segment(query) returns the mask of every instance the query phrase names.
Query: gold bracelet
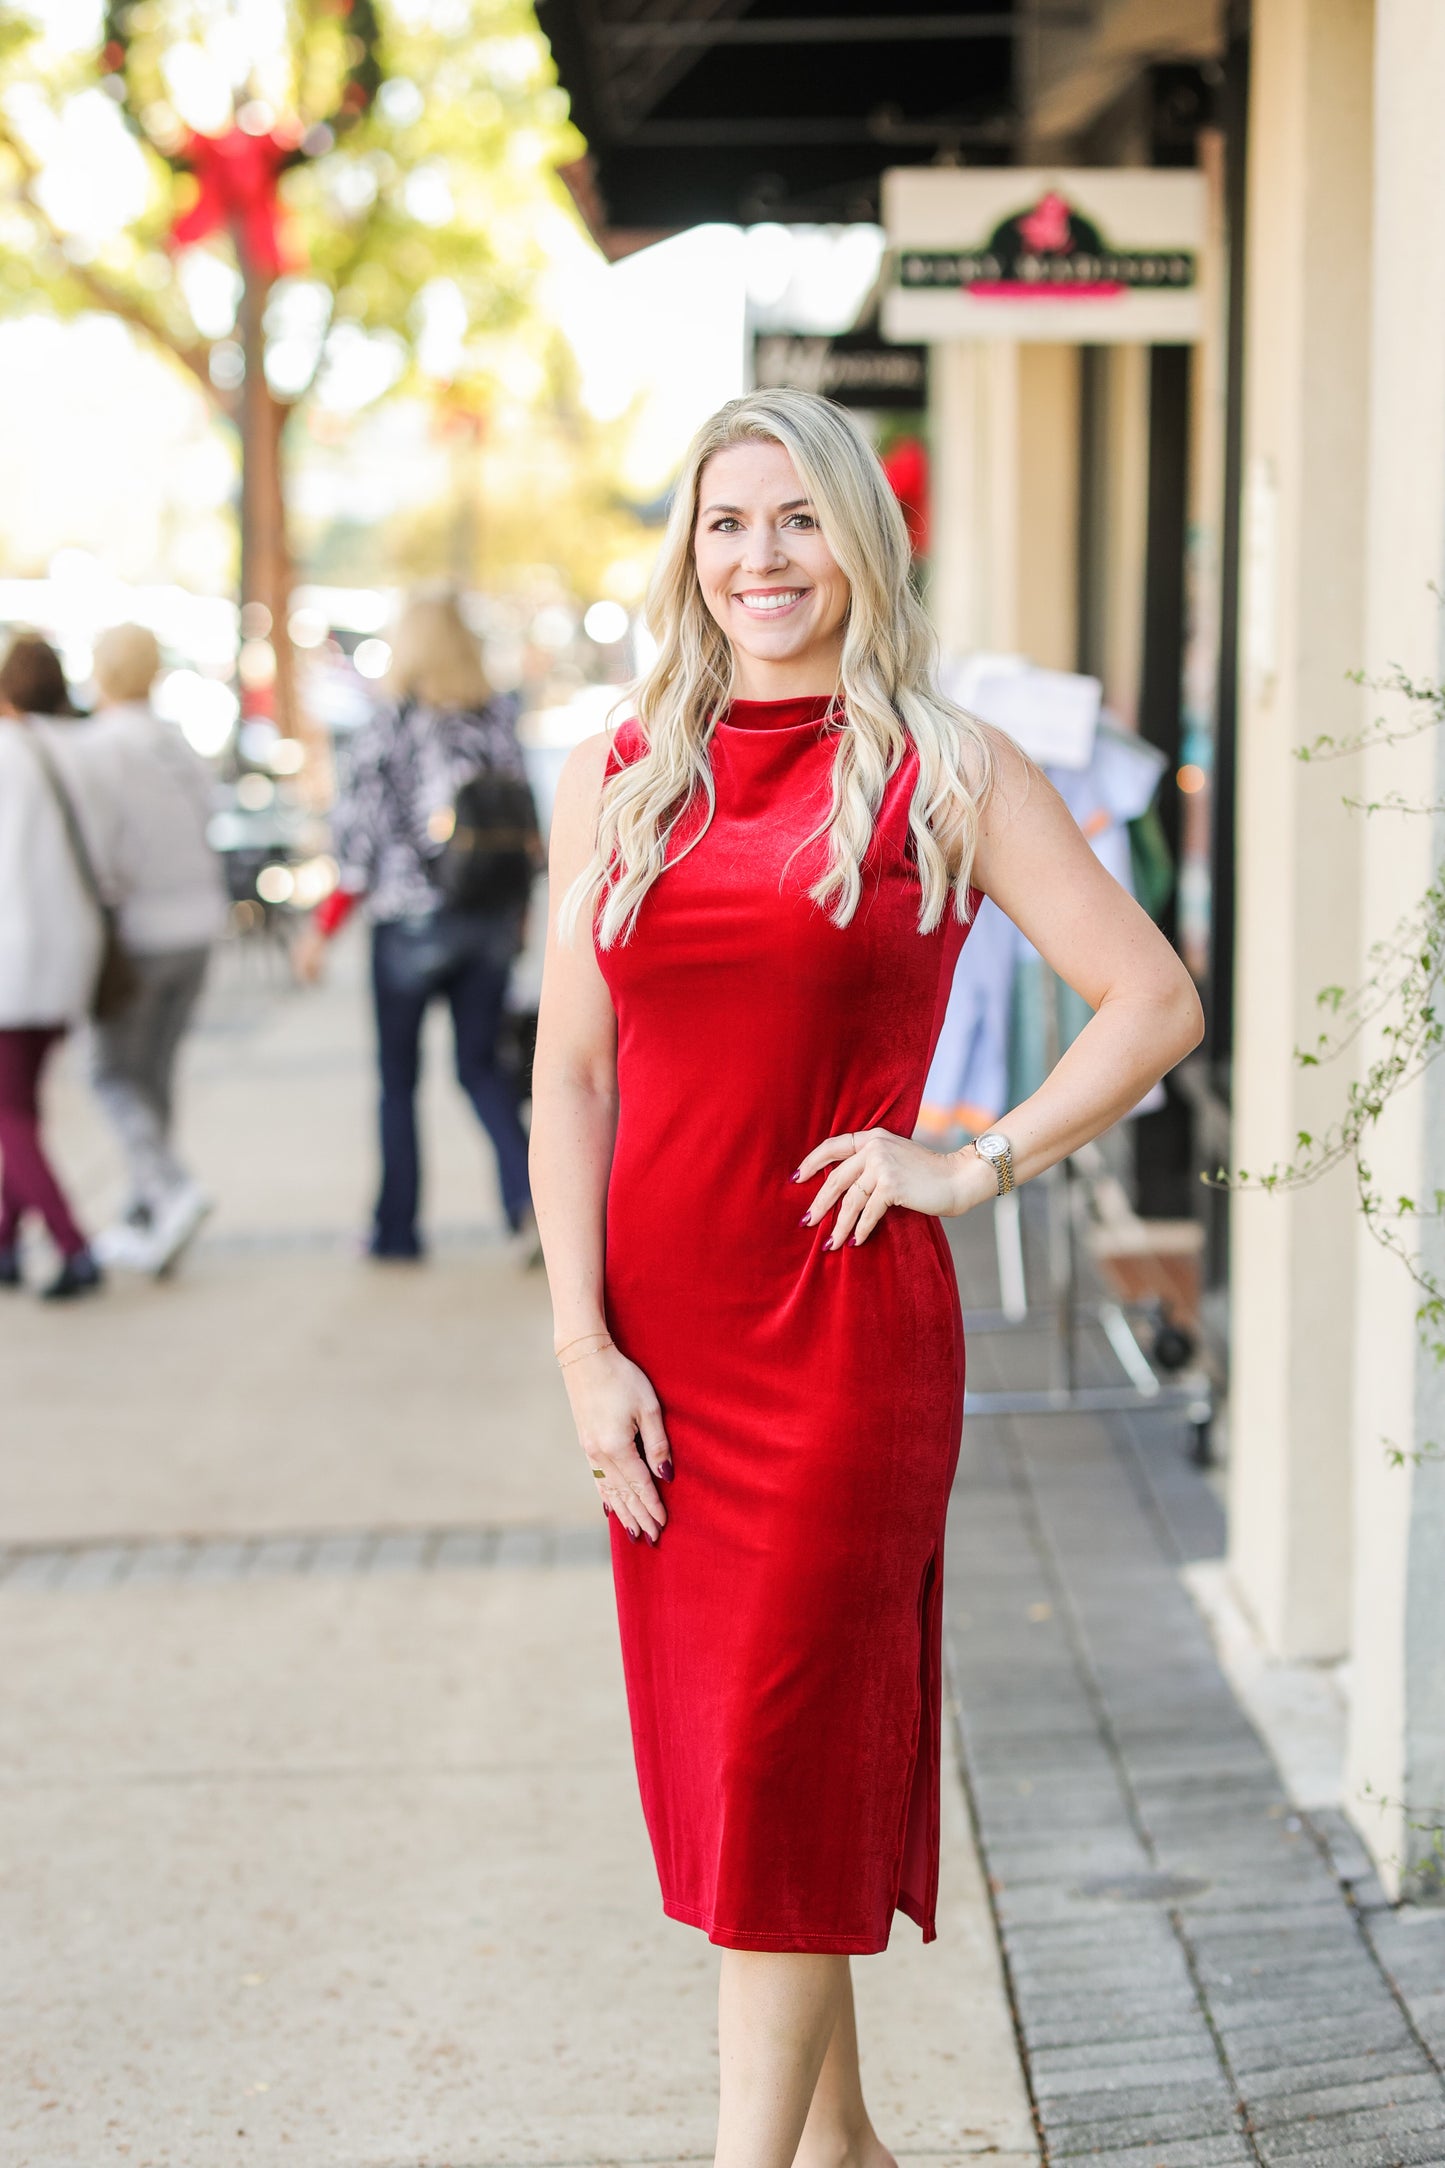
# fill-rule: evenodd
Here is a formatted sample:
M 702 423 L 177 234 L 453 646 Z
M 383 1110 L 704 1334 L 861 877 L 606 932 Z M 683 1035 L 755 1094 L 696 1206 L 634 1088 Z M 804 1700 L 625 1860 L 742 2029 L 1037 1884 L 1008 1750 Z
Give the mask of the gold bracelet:
M 577 1336 L 554 1349 L 554 1357 L 559 1360 L 570 1349 L 580 1345 L 587 1340 L 606 1340 L 609 1336 L 605 1328 Z
M 564 1369 L 596 1354 L 613 1348 L 614 1344 L 609 1337 L 602 1337 L 596 1346 L 583 1349 L 580 1354 L 569 1355 L 565 1361 L 559 1359 L 558 1365 L 559 1369 Z

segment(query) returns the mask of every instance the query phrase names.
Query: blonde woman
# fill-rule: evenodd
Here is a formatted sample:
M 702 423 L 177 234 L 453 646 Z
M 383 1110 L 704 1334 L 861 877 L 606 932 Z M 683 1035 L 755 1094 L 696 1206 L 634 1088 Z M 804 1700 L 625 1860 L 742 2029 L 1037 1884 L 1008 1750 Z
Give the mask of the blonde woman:
M 517 734 L 515 699 L 492 692 L 474 639 L 450 596 L 417 598 L 403 613 L 393 635 L 388 702 L 357 735 L 332 822 L 342 881 L 295 950 L 301 976 L 317 976 L 325 943 L 363 899 L 372 922 L 372 980 L 380 1073 L 381 1182 L 367 1249 L 378 1259 L 415 1260 L 423 1254 L 418 1220 L 421 1182 L 415 1110 L 423 1020 L 432 999 L 445 998 L 452 1014 L 457 1074 L 495 1151 L 504 1211 L 523 1262 L 536 1255 L 525 1142 L 513 1086 L 496 1062 L 497 1043 L 510 969 L 521 946 L 524 912 L 540 847 Z
M 174 1076 L 179 1050 L 201 995 L 212 946 L 225 928 L 228 900 L 219 862 L 206 837 L 214 794 L 211 773 L 174 725 L 156 714 L 149 699 L 162 662 L 154 633 L 134 623 L 104 630 L 94 648 L 97 715 L 74 732 L 75 758 L 92 782 L 121 941 L 130 961 L 135 988 L 121 1013 L 95 1025 L 92 1037 L 92 1084 L 125 1155 L 130 1191 L 118 1222 L 98 1237 L 95 1250 L 104 1264 L 161 1275 L 172 1270 L 210 1211 L 210 1200 L 177 1153 L 173 1132 Z
M 939 1863 L 941 1544 L 962 1419 L 963 1347 L 955 1282 L 941 1222 L 1038 1173 L 1121 1117 L 1200 1038 L 1200 1006 L 1186 971 L 1145 915 L 1100 867 L 1060 799 L 1014 747 L 938 696 L 929 635 L 909 586 L 905 525 L 870 447 L 844 412 L 808 394 L 774 391 L 730 402 L 697 435 L 685 464 L 650 597 L 659 657 L 636 690 L 636 720 L 571 756 L 552 829 L 554 901 L 534 1084 L 533 1183 L 554 1302 L 556 1345 L 586 1461 L 608 1514 L 637 1768 L 666 1911 L 721 1944 L 719 2168 L 888 2168 L 861 2094 L 848 1959 L 884 1947 L 897 1909 L 932 1939 Z M 1096 1013 L 1042 1088 L 975 1148 L 940 1157 L 910 1140 L 952 970 L 980 894 L 992 895 Z

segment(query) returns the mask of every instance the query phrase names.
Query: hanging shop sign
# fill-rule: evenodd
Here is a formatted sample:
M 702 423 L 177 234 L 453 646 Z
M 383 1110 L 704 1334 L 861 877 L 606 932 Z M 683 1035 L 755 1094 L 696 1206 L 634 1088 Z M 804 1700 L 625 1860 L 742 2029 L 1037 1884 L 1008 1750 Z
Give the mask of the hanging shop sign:
M 1196 171 L 906 168 L 884 174 L 883 205 L 892 276 L 883 298 L 882 323 L 887 337 L 902 341 L 996 340 L 1077 343 L 1191 343 L 1202 333 L 1201 285 L 1206 229 L 1206 177 Z
M 821 394 L 845 406 L 893 411 L 917 411 L 927 406 L 927 349 L 923 345 L 890 343 L 870 332 L 825 337 L 786 332 L 758 332 L 753 339 L 753 382 L 758 389 L 794 388 Z

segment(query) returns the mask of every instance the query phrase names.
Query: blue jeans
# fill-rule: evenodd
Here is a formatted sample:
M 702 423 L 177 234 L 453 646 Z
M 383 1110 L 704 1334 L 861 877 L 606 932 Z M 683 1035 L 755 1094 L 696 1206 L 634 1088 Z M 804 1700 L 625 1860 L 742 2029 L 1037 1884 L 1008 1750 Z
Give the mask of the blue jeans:
M 457 1075 L 493 1145 L 508 1222 L 515 1227 L 530 1201 L 526 1143 L 512 1086 L 496 1065 L 496 1045 L 510 970 L 521 940 L 518 914 L 477 914 L 440 911 L 426 918 L 380 922 L 373 930 L 372 975 L 378 1038 L 382 1175 L 371 1244 L 373 1255 L 419 1256 L 420 1171 L 415 1112 L 423 1021 L 432 998 L 444 994 L 452 1012 Z

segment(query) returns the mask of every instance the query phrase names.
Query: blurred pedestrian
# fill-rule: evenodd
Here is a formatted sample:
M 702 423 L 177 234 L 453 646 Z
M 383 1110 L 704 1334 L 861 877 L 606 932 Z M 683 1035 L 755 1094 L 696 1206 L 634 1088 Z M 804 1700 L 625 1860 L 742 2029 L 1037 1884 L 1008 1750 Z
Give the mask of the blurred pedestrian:
M 57 756 L 58 718 L 72 713 L 61 663 L 47 641 L 24 633 L 13 640 L 0 667 L 0 1287 L 22 1285 L 19 1242 L 25 1217 L 40 1218 L 60 1254 L 60 1269 L 43 1290 L 45 1299 L 62 1300 L 96 1291 L 104 1278 L 43 1147 L 39 1087 L 53 1048 L 90 1009 L 102 961 L 104 933 L 85 845 Z
M 450 597 L 413 600 L 395 629 L 387 702 L 357 735 L 332 821 L 342 880 L 296 945 L 295 962 L 302 978 L 318 975 L 325 944 L 363 898 L 372 922 L 372 982 L 380 1075 L 381 1180 L 368 1247 L 376 1259 L 416 1259 L 423 1253 L 418 1221 L 421 1181 L 415 1110 L 423 1021 L 432 999 L 445 998 L 452 1015 L 457 1075 L 493 1145 L 505 1213 L 520 1259 L 539 1258 L 516 1091 L 496 1058 L 506 990 L 522 940 L 527 901 L 540 856 L 536 819 L 516 731 L 516 700 L 492 691 L 474 638 Z
M 117 929 L 135 979 L 131 998 L 119 1013 L 94 1025 L 92 1084 L 126 1157 L 130 1191 L 118 1223 L 98 1236 L 96 1250 L 104 1263 L 159 1275 L 171 1269 L 210 1211 L 212 1203 L 178 1156 L 173 1140 L 174 1074 L 178 1050 L 201 993 L 211 948 L 226 922 L 228 902 L 217 858 L 207 839 L 212 793 L 211 774 L 174 725 L 156 715 L 149 698 L 162 659 L 155 636 L 141 625 L 123 624 L 103 632 L 95 646 L 94 675 L 99 697 L 97 718 L 78 727 L 73 754 L 97 823 L 107 830 L 102 854 L 117 908 Z

